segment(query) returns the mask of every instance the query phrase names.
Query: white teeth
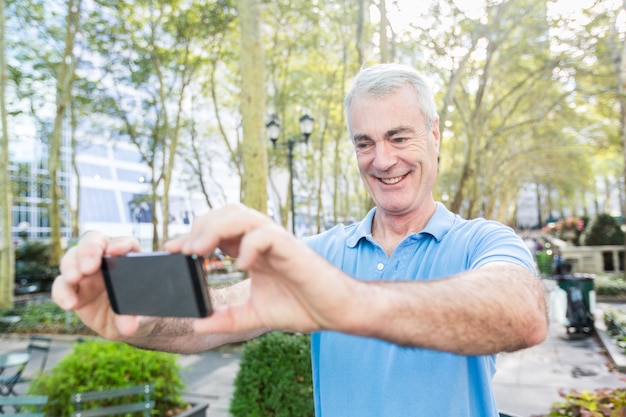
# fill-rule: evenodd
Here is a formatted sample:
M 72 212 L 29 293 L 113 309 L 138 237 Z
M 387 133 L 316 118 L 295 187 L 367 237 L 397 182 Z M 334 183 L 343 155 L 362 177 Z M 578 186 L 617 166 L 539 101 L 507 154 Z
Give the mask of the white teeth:
M 398 183 L 403 177 L 404 176 L 399 176 L 401 177 L 389 178 L 381 178 L 381 181 L 386 184 L 390 185 Z

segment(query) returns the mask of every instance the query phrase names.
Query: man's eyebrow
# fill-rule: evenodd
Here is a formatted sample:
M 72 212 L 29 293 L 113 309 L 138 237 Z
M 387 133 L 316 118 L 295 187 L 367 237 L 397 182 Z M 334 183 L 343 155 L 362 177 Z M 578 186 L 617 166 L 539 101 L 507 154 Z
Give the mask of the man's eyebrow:
M 401 126 L 388 130 L 385 134 L 385 139 L 388 139 L 394 137 L 398 135 L 410 133 L 409 134 L 415 133 L 415 130 L 410 126 Z
M 389 139 L 402 134 L 411 134 L 415 133 L 415 129 L 410 126 L 398 126 L 387 131 L 384 135 L 385 139 Z M 365 141 L 372 140 L 371 136 L 367 134 L 363 133 L 358 133 L 353 135 L 352 139 L 354 143 L 361 141 Z
M 358 134 L 358 133 L 354 135 L 352 139 L 354 143 L 356 143 L 360 141 L 364 141 L 371 140 L 371 138 L 369 135 L 365 134 Z

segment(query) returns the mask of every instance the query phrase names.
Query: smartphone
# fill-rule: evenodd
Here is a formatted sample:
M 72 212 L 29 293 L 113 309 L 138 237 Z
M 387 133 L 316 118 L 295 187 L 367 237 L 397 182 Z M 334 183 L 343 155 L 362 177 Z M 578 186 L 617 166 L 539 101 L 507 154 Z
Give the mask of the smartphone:
M 118 314 L 170 317 L 189 317 L 196 318 L 208 316 L 212 313 L 206 277 L 203 266 L 203 257 L 194 255 L 172 254 L 165 252 L 133 253 L 122 256 L 113 257 L 103 256 L 101 268 L 110 303 L 114 312 Z

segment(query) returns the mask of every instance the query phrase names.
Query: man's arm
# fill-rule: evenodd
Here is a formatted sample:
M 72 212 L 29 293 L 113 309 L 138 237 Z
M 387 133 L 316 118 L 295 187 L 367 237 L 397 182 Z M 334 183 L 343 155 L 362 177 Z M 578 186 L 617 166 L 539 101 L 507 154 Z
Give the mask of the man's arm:
M 140 319 L 145 327 L 139 334 L 123 338 L 122 341 L 141 348 L 178 353 L 194 353 L 203 351 L 226 344 L 248 340 L 261 335 L 266 332 L 263 328 L 240 333 L 219 333 L 203 334 L 195 333 L 193 329 L 193 323 L 195 319 L 183 318 L 144 317 Z M 248 298 L 250 290 L 249 280 L 245 280 L 231 286 L 210 290 L 211 305 L 217 306 L 244 303 Z
M 114 256 L 140 249 L 136 241 L 127 239 L 110 240 L 101 234 L 91 233 L 85 236 L 77 247 L 68 251 L 61 264 L 62 275 L 54 281 L 53 296 L 58 305 L 77 313 L 83 322 L 104 337 L 154 349 L 182 352 L 200 351 L 224 343 L 245 339 L 269 330 L 308 332 L 322 330 L 334 330 L 356 335 L 375 337 L 402 345 L 435 349 L 464 354 L 484 354 L 522 348 L 541 342 L 547 331 L 546 310 L 540 282 L 526 269 L 511 263 L 492 262 L 472 271 L 436 281 L 422 282 L 362 282 L 345 274 L 266 216 L 241 205 L 232 205 L 214 211 L 196 220 L 189 234 L 168 243 L 167 249 L 173 252 L 206 254 L 218 247 L 238 259 L 238 267 L 249 272 L 250 280 L 222 292 L 217 292 L 213 314 L 206 319 L 184 320 L 115 315 L 110 307 L 99 268 L 103 253 Z
M 232 242 L 233 236 L 239 236 L 237 250 L 239 268 L 250 271 L 251 296 L 245 304 L 217 307 L 212 316 L 195 322 L 194 329 L 201 333 L 239 332 L 263 328 L 303 332 L 334 330 L 350 334 L 378 338 L 402 345 L 434 349 L 463 354 L 487 354 L 518 349 L 534 345 L 544 340 L 547 330 L 547 317 L 544 297 L 540 281 L 528 269 L 509 262 L 491 262 L 475 270 L 444 279 L 424 282 L 367 282 L 356 280 L 331 264 L 279 226 L 269 222 L 247 228 L 245 209 L 230 207 L 227 212 L 204 218 L 196 230 L 174 245 L 188 253 L 203 252 L 210 248 L 204 240 Z
M 346 317 L 342 325 L 348 333 L 384 339 L 402 345 L 413 346 L 468 355 L 490 354 L 505 351 L 513 351 L 539 344 L 545 339 L 547 330 L 547 317 L 544 293 L 540 280 L 525 268 L 512 263 L 494 262 L 475 270 L 466 272 L 446 279 L 415 282 L 357 282 L 354 287 L 355 293 L 346 309 Z M 359 316 L 348 313 L 359 311 Z
M 76 247 L 72 248 L 66 253 L 61 262 L 61 275 L 57 277 L 53 285 L 52 294 L 54 301 L 66 310 L 73 310 L 85 324 L 101 336 L 107 339 L 121 341 L 144 348 L 181 353 L 188 353 L 202 351 L 224 344 L 248 339 L 263 333 L 263 329 L 249 329 L 242 333 L 214 334 L 198 334 L 193 332 L 193 319 L 128 316 L 116 315 L 111 309 L 100 268 L 102 255 L 116 256 L 139 250 L 139 246 L 135 239 L 127 238 L 110 239 L 102 233 L 90 232 L 85 235 Z M 211 301 L 214 306 L 243 303 L 249 298 L 250 286 L 247 280 L 229 287 L 210 291 Z

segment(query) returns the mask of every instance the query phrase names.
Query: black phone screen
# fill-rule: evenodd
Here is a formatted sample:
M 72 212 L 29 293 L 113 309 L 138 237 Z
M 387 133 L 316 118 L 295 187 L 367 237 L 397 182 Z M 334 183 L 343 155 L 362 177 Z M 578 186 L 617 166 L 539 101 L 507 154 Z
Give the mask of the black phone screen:
M 113 310 L 116 314 L 174 317 L 205 317 L 211 314 L 211 310 L 202 257 L 194 255 L 159 253 L 132 253 L 125 256 L 111 257 L 102 257 L 102 270 L 109 299 Z

